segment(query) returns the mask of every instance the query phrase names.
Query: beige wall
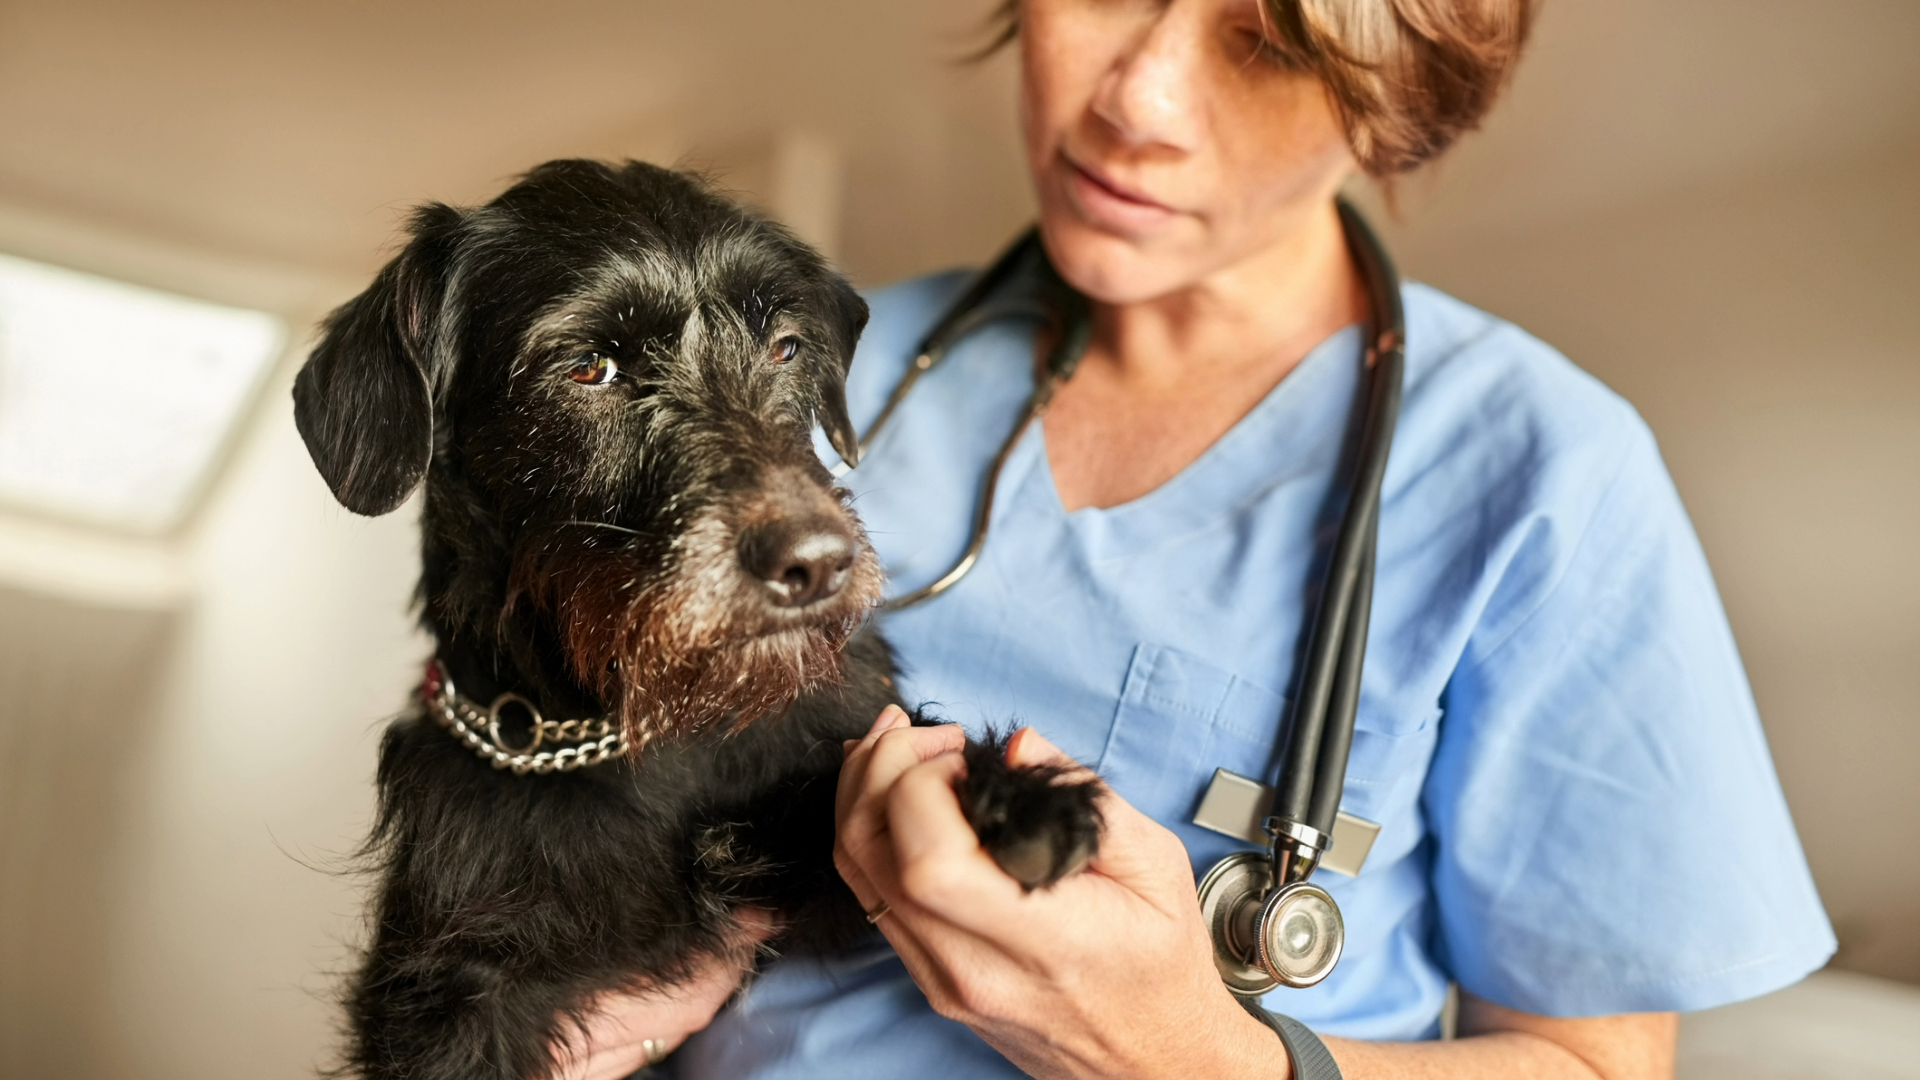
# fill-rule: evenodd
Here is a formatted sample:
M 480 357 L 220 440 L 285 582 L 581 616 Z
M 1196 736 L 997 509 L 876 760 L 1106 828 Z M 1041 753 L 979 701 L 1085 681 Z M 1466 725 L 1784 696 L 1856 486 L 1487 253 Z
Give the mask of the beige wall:
M 12 588 L 0 588 L 0 690 L 6 702 L 0 726 L 0 820 L 6 823 L 0 849 L 0 1037 L 0 1076 L 100 1076 L 96 1052 L 109 980 L 117 959 L 106 933 L 121 892 L 115 879 L 120 828 L 137 801 L 126 797 L 128 782 L 146 749 L 157 682 L 167 663 L 177 621 L 167 612 L 115 610 Z
M 1920 665 L 1920 571 L 1911 555 L 1920 515 L 1920 304 L 1920 64 L 1920 8 L 1905 1 L 1549 0 L 1534 56 L 1496 122 L 1435 175 L 1406 185 L 1394 240 L 1409 271 L 1528 326 L 1630 397 L 1653 423 L 1714 562 L 1821 888 L 1842 927 L 1846 964 L 1920 981 Z M 870 283 L 986 255 L 1026 214 L 1006 62 L 961 71 L 948 63 L 981 5 L 890 0 L 346 4 L 284 0 L 0 0 L 0 248 L 285 314 L 301 327 L 364 280 L 405 205 L 421 197 L 483 198 L 514 170 L 557 153 L 699 155 L 733 168 L 737 184 L 772 188 L 781 146 L 829 149 L 780 200 L 839 176 L 839 194 L 808 209 L 855 276 Z M 211 1079 L 309 1076 L 331 1041 L 327 995 L 357 923 L 354 883 L 332 874 L 365 825 L 377 721 L 400 701 L 424 651 L 404 614 L 414 558 L 407 514 L 364 522 L 332 505 L 290 428 L 282 369 L 205 504 L 182 533 L 151 543 L 88 537 L 0 516 L 0 771 L 0 1075 Z
M 336 505 L 313 471 L 286 410 L 274 409 L 256 426 L 232 474 L 183 550 L 195 597 L 180 619 L 172 659 L 133 786 L 136 801 L 121 838 L 108 939 L 113 955 L 105 1002 L 112 1023 L 97 1046 L 109 1076 L 250 1077 L 311 1075 L 330 1039 L 329 995 L 358 926 L 356 890 L 340 873 L 367 821 L 373 754 L 381 718 L 401 706 L 427 648 L 412 632 L 406 610 L 418 561 L 408 510 L 380 520 L 357 519 Z M 285 382 L 271 387 L 272 401 L 286 401 Z
M 552 156 L 634 156 L 665 161 L 801 128 L 837 147 L 845 162 L 845 258 L 861 278 L 879 281 L 987 251 L 1021 219 L 1026 194 L 1011 133 L 1010 69 L 1004 58 L 982 70 L 953 63 L 972 44 L 990 0 L 540 0 L 410 0 L 382 5 L 329 0 L 3 0 L 0 16 L 0 203 L 58 213 L 187 246 L 353 276 L 369 273 L 407 206 L 428 197 L 467 202 L 489 198 L 508 177 Z
M 244 1078 L 309 1076 L 326 1063 L 333 1023 L 328 1003 L 359 927 L 356 883 L 343 873 L 368 820 L 373 756 L 381 719 L 401 704 L 427 650 L 406 613 L 417 563 L 411 506 L 383 520 L 358 519 L 338 507 L 313 471 L 286 408 L 271 408 L 246 432 L 232 468 L 196 525 L 171 548 L 185 596 L 122 606 L 0 587 L 0 741 L 12 751 L 0 757 L 0 908 L 0 1077 Z M 285 402 L 290 382 L 282 377 L 269 390 L 271 402 Z

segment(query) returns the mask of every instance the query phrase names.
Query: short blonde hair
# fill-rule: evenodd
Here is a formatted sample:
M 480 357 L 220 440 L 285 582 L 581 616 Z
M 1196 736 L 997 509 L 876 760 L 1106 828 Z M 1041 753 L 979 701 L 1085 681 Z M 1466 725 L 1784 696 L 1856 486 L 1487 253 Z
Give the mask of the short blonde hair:
M 1351 148 L 1363 171 L 1380 180 L 1400 175 L 1440 156 L 1463 134 L 1477 127 L 1507 84 L 1534 22 L 1536 0 L 1262 0 L 1281 62 L 1320 79 L 1338 110 Z M 991 19 L 994 37 L 986 52 L 1002 47 L 1018 36 L 1020 0 L 1003 0 Z

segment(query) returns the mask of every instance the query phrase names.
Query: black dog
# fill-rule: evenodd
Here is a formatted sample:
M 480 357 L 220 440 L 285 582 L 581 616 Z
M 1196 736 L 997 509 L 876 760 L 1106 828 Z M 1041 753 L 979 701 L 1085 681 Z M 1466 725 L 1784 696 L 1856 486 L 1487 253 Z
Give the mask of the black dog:
M 859 737 L 895 695 L 889 649 L 865 624 L 882 588 L 875 554 L 810 445 L 815 422 L 844 457 L 858 453 L 844 398 L 844 375 L 867 312 L 863 301 L 793 236 L 721 199 L 695 178 L 645 165 L 560 161 L 538 168 L 485 208 L 426 206 L 413 217 L 410 242 L 367 291 L 332 314 L 294 389 L 296 421 L 318 468 L 342 504 L 363 515 L 390 512 L 424 483 L 422 612 L 439 648 L 419 708 L 390 727 L 380 751 L 378 820 L 368 849 L 379 875 L 369 945 L 348 993 L 349 1069 L 371 1078 L 532 1080 L 550 1073 L 556 1049 L 597 992 L 673 984 L 703 955 L 725 951 L 741 904 L 777 909 L 785 951 L 833 948 L 866 928 L 832 864 L 833 795 L 843 739 Z M 990 852 L 1033 888 L 1083 866 L 1099 836 L 1093 785 L 1009 766 L 993 742 L 971 745 L 962 800 Z

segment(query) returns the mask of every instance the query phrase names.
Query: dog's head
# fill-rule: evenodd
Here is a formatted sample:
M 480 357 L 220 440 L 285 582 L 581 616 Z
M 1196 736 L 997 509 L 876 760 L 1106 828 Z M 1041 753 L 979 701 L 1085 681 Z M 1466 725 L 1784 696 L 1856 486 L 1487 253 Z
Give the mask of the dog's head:
M 792 235 L 737 208 L 688 175 L 645 165 L 560 161 L 537 168 L 492 203 L 469 211 L 433 204 L 414 214 L 410 241 L 367 291 L 332 314 L 294 389 L 296 423 L 320 472 L 343 505 L 364 515 L 390 512 L 424 482 L 427 571 L 421 587 L 429 621 L 440 634 L 487 636 L 524 671 L 557 651 L 574 680 L 620 710 L 634 736 L 680 733 L 717 719 L 740 723 L 779 709 L 809 686 L 837 677 L 839 649 L 880 597 L 880 570 L 863 533 L 811 446 L 816 422 L 844 458 L 858 453 L 844 398 L 844 376 L 868 309 L 852 288 Z

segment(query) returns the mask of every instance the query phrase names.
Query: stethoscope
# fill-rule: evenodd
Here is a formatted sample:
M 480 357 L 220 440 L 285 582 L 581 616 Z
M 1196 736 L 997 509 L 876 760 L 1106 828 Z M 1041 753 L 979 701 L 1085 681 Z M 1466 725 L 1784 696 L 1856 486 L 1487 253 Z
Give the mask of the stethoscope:
M 1199 902 L 1213 942 L 1217 967 L 1231 992 L 1256 997 L 1278 986 L 1309 987 L 1325 979 L 1341 957 L 1345 928 L 1338 906 L 1326 890 L 1308 880 L 1331 846 L 1355 724 L 1370 612 L 1381 487 L 1397 418 L 1404 368 L 1404 319 L 1397 273 L 1383 245 L 1357 211 L 1342 198 L 1338 210 L 1350 251 L 1366 283 L 1370 312 L 1365 360 L 1368 371 L 1364 412 L 1357 420 L 1347 502 L 1312 625 L 1269 811 L 1261 820 L 1267 851 L 1230 854 L 1212 867 L 1199 885 Z M 886 603 L 890 612 L 925 602 L 951 589 L 976 565 L 987 536 L 998 480 L 1015 447 L 1075 370 L 1093 335 L 1089 303 L 1053 271 L 1036 230 L 1029 230 L 968 285 L 923 338 L 914 359 L 851 456 L 858 462 L 919 380 L 944 359 L 959 340 L 993 319 L 1013 314 L 1036 314 L 1050 323 L 1050 347 L 1013 429 L 990 463 L 975 509 L 969 543 L 951 568 L 932 582 Z M 1025 308 L 988 307 L 996 292 L 1023 273 L 1035 279 Z

